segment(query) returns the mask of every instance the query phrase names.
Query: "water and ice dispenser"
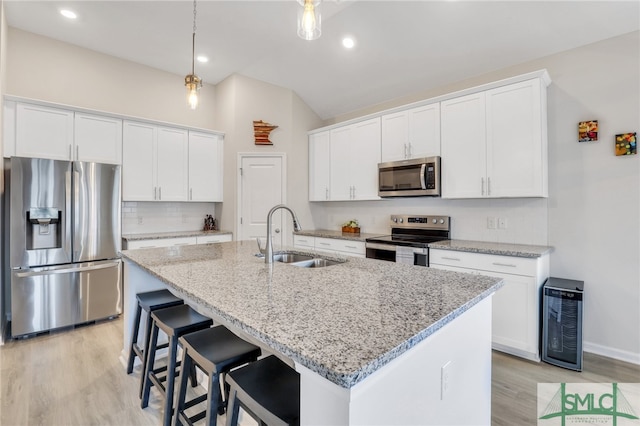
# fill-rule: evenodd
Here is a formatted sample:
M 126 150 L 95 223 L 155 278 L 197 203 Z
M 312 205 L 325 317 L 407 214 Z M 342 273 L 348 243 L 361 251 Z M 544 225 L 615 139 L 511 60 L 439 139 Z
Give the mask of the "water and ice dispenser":
M 42 207 L 30 208 L 26 213 L 26 250 L 32 250 L 58 248 L 62 248 L 62 228 L 61 223 L 62 211 L 54 208 Z

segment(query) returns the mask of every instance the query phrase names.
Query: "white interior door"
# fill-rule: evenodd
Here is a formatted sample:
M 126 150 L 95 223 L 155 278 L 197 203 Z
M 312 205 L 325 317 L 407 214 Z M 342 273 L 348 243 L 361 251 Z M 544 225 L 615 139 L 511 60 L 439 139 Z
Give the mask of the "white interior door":
M 261 238 L 266 238 L 266 221 L 269 210 L 274 206 L 285 202 L 285 181 L 284 154 L 267 155 L 251 154 L 239 154 L 240 169 L 239 219 L 238 231 L 239 239 L 243 240 Z M 274 248 L 282 245 L 286 229 L 282 219 L 284 214 L 279 210 L 274 214 L 272 224 L 272 235 Z

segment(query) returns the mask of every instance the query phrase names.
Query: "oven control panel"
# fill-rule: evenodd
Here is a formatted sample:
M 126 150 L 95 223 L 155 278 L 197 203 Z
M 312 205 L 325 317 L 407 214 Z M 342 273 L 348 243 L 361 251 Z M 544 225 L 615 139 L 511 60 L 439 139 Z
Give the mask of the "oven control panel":
M 450 230 L 450 217 L 446 216 L 407 215 L 391 215 L 390 224 L 392 228 L 404 228 L 427 229 Z

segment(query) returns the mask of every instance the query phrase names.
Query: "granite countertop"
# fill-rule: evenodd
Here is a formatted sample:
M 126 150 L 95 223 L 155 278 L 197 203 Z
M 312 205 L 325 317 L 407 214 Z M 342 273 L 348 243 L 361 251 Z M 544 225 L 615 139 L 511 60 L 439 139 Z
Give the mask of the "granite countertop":
M 411 348 L 497 290 L 503 284 L 499 278 L 453 272 L 363 258 L 346 257 L 340 258 L 298 249 L 290 249 L 297 253 L 313 253 L 320 257 L 342 260 L 346 263 L 320 268 L 303 268 L 277 262 L 267 266 L 263 259 L 255 256 L 256 246 L 254 241 L 237 241 L 206 245 L 196 245 L 123 251 L 124 260 L 133 262 L 183 295 L 266 345 L 344 388 L 350 388 L 381 367 Z
M 551 252 L 553 248 L 548 246 L 528 245 L 501 243 L 495 243 L 478 241 L 458 240 L 446 240 L 428 244 L 429 248 L 476 253 L 531 258 L 540 257 Z
M 349 240 L 360 241 L 364 242 L 367 238 L 376 237 L 384 234 L 366 233 L 344 233 L 340 230 L 303 230 L 301 231 L 294 232 L 294 235 L 309 236 L 326 238 L 343 239 Z
M 226 231 L 206 231 L 201 230 L 197 231 L 184 231 L 168 232 L 150 233 L 128 234 L 123 234 L 122 239 L 129 241 L 139 240 L 156 239 L 175 238 L 197 236 L 220 235 L 228 234 L 232 234 L 232 232 Z

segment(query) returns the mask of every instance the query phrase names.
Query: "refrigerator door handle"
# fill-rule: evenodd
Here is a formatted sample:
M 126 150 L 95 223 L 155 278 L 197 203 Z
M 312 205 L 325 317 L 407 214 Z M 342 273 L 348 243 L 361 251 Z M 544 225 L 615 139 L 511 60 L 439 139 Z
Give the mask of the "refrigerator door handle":
M 56 274 L 62 274 L 76 272 L 83 272 L 87 271 L 105 269 L 113 267 L 117 267 L 118 263 L 110 263 L 106 264 L 94 265 L 82 267 L 68 268 L 54 269 L 50 269 L 35 271 L 29 271 L 16 273 L 15 275 L 20 278 L 36 276 Z

